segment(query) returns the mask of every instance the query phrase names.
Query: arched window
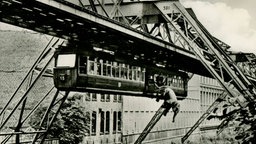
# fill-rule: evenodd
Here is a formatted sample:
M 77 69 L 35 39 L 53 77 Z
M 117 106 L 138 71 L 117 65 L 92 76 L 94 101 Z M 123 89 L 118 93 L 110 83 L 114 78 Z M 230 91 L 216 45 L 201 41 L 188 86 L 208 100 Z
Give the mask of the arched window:
M 91 116 L 89 111 L 86 112 L 86 118 L 87 116 L 89 120 L 91 120 Z M 85 134 L 88 136 L 89 136 L 91 132 L 90 131 L 89 129 L 88 133 Z M 92 123 L 89 121 L 88 124 L 89 125 Z
M 91 133 L 92 135 L 96 135 L 96 131 L 97 117 L 97 113 L 98 112 L 94 111 L 92 113 L 92 118 L 91 121 L 92 121 L 91 125 L 92 123 L 91 128 Z
M 122 132 L 121 131 L 122 124 L 121 126 L 122 120 L 122 113 L 120 112 L 118 112 L 118 117 L 117 121 L 118 125 L 118 130 L 117 128 L 118 132 Z
M 104 127 L 105 115 L 104 111 L 101 111 L 100 116 L 101 116 L 100 121 L 100 134 L 103 135 L 104 133 Z
M 117 129 L 117 112 L 115 110 L 113 113 L 113 133 L 116 133 Z
M 106 113 L 106 128 L 105 133 L 108 134 L 109 134 L 110 128 L 110 112 L 108 110 Z
M 117 94 L 114 94 L 113 97 L 113 102 L 117 102 Z

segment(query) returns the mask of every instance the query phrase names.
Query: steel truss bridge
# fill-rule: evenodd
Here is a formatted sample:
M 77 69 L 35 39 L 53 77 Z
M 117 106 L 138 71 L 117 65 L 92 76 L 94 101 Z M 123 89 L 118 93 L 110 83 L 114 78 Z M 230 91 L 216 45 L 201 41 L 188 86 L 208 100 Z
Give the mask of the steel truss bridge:
M 16 96 L 21 91 L 23 91 L 19 100 L 0 126 L 0 131 L 4 127 L 12 115 L 21 105 L 20 117 L 17 122 L 17 125 L 12 133 L 1 133 L 0 135 L 7 135 L 5 139 L 2 143 L 6 143 L 14 134 L 18 143 L 19 141 L 19 135 L 28 133 L 20 130 L 22 126 L 27 119 L 37 108 L 44 98 L 37 104 L 34 107 L 28 115 L 24 116 L 23 113 L 26 102 L 27 95 L 43 74 L 46 75 L 46 70 L 53 57 L 52 51 L 60 45 L 66 40 L 82 44 L 87 44 L 114 52 L 114 57 L 125 57 L 129 62 L 140 63 L 146 66 L 161 66 L 169 70 L 180 70 L 205 76 L 215 78 L 225 90 L 219 99 L 230 97 L 234 98 L 240 106 L 244 106 L 255 99 L 256 92 L 255 85 L 256 81 L 255 74 L 245 73 L 227 53 L 230 46 L 211 35 L 198 20 L 192 10 L 184 8 L 182 4 L 177 0 L 162 1 L 160 0 L 2 0 L 0 3 L 0 21 L 6 23 L 21 27 L 56 37 L 52 39 L 31 68 L 6 105 L 1 111 L 0 116 L 4 113 Z M 49 129 L 61 106 L 67 97 L 69 92 L 61 93 L 57 90 L 44 116 L 41 121 L 40 126 L 35 132 L 29 132 L 35 134 L 32 143 L 38 142 L 43 143 Z M 183 143 L 189 136 L 220 102 L 216 100 L 206 112 L 183 138 Z M 57 112 L 50 121 L 47 128 L 41 128 L 47 117 L 48 111 L 57 106 Z M 34 78 L 33 73 L 37 68 L 37 65 L 44 59 L 48 55 L 46 62 Z M 25 85 L 29 85 L 24 90 L 21 90 Z

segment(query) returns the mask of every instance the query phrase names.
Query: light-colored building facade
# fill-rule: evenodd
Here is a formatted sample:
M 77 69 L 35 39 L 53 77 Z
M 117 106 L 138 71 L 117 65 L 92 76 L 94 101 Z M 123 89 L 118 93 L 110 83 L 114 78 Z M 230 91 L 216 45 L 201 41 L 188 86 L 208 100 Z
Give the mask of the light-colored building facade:
M 145 143 L 170 143 L 171 140 L 179 139 L 185 135 L 187 131 L 191 128 L 200 117 L 217 98 L 219 96 L 222 94 L 223 90 L 222 88 L 215 79 L 204 77 L 198 75 L 194 75 L 190 80 L 188 84 L 188 95 L 186 99 L 180 101 L 181 106 L 181 110 L 176 118 L 176 122 L 172 123 L 173 112 L 171 110 L 166 116 L 162 116 L 160 120 L 154 127 L 145 139 Z M 123 143 L 133 143 L 140 134 L 156 112 L 163 102 L 163 101 L 158 102 L 154 99 L 138 97 L 123 97 Z M 209 129 L 218 125 L 220 121 L 216 119 L 212 119 L 210 120 L 205 120 L 200 126 L 193 134 L 200 134 L 200 128 L 208 127 Z M 218 112 L 221 110 L 219 108 Z
M 85 93 L 81 103 L 88 107 L 87 113 L 90 117 L 90 133 L 84 138 L 84 143 L 89 144 L 96 144 L 117 143 L 132 144 L 144 129 L 155 113 L 163 103 L 163 99 L 158 102 L 155 99 L 139 97 L 102 94 Z M 172 122 L 173 111 L 172 113 L 171 109 L 167 116 L 163 116 L 160 120 L 154 127 L 145 139 L 144 143 L 170 143 L 170 141 L 180 140 L 180 139 L 195 123 L 199 118 L 223 91 L 222 87 L 218 83 L 217 81 L 211 78 L 203 77 L 195 74 L 190 80 L 188 84 L 188 95 L 185 100 L 179 101 L 181 105 L 181 110 L 176 119 L 175 123 Z M 213 119 L 211 120 L 205 120 L 193 134 L 193 135 L 201 134 L 200 128 L 215 126 L 219 124 L 219 120 Z
M 85 138 L 83 143 L 88 144 L 106 144 L 121 143 L 122 139 L 122 100 L 123 98 L 119 95 L 102 94 L 88 93 L 79 93 L 83 95 L 81 102 L 84 107 L 87 108 L 86 113 L 89 116 L 90 120 L 89 124 L 90 126 L 89 132 Z

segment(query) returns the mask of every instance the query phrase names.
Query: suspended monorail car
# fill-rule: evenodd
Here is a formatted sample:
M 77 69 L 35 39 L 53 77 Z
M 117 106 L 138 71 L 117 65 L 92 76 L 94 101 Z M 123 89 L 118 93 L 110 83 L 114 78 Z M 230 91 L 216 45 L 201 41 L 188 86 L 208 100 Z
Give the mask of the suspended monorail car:
M 101 93 L 108 93 L 128 95 L 142 96 L 151 97 L 157 96 L 158 90 L 155 84 L 156 78 L 161 74 L 165 79 L 165 85 L 171 86 L 178 97 L 178 99 L 184 99 L 187 95 L 187 88 L 188 76 L 185 72 L 177 71 L 167 71 L 160 68 L 156 69 L 151 67 L 145 67 L 127 64 L 119 61 L 119 62 L 111 60 L 112 57 L 110 56 L 99 57 L 99 55 L 91 54 L 87 52 L 68 51 L 57 51 L 55 55 L 54 80 L 55 87 L 61 90 L 80 91 L 94 92 Z

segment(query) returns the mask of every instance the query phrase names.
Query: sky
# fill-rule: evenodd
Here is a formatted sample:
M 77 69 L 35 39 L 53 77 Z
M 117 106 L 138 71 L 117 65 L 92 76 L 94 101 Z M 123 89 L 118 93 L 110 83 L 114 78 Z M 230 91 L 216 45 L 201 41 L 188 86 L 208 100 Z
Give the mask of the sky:
M 256 0 L 179 0 L 183 5 L 188 8 L 189 7 L 193 9 L 199 20 L 208 30 L 212 35 L 231 46 L 230 50 L 239 52 L 243 52 L 256 53 Z
M 190 7 L 193 9 L 201 23 L 205 26 L 212 35 L 231 46 L 230 50 L 239 52 L 243 52 L 256 53 L 256 0 L 179 0 L 185 7 Z M 0 29 L 15 29 L 11 26 L 5 25 L 0 23 Z

